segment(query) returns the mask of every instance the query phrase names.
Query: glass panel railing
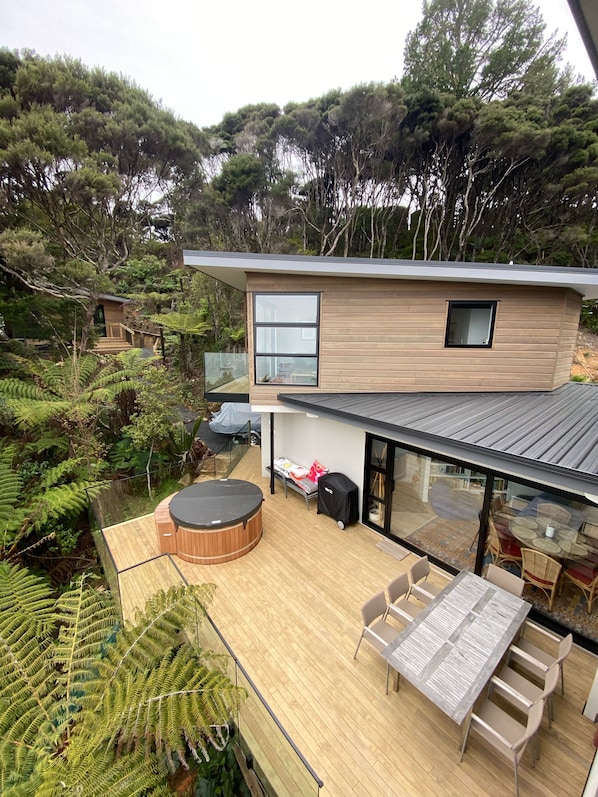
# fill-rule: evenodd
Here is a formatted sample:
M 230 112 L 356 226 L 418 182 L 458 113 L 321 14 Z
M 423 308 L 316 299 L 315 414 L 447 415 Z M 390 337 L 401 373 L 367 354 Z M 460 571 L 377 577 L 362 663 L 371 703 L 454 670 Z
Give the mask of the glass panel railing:
M 246 757 L 251 757 L 253 768 L 267 794 L 278 797 L 295 797 L 299 795 L 318 795 L 323 783 L 294 744 L 212 621 L 209 617 L 197 627 L 197 643 L 203 648 L 219 655 L 219 667 L 239 686 L 244 688 L 247 696 L 242 703 L 235 721 L 239 734 L 239 744 Z
M 206 353 L 204 355 L 205 392 L 212 392 L 218 390 L 228 393 L 246 394 L 249 392 L 248 361 L 246 352 L 237 354 L 229 353 Z

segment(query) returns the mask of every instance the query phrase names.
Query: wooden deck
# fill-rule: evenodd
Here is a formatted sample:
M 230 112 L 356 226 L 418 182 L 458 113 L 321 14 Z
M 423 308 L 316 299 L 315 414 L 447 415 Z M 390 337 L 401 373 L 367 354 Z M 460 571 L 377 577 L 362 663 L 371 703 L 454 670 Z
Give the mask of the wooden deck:
M 512 768 L 472 735 L 463 763 L 459 763 L 460 728 L 402 678 L 400 691 L 385 695 L 385 661 L 365 642 L 356 660 L 352 658 L 361 628 L 360 605 L 413 562 L 412 553 L 401 560 L 377 546 L 382 537 L 358 524 L 341 531 L 332 518 L 317 514 L 314 503 L 308 510 L 301 496 L 291 492 L 286 499 L 279 483 L 274 497 L 269 494 L 269 481 L 259 475 L 259 448 L 251 449 L 231 475 L 256 482 L 264 491 L 264 536 L 255 549 L 241 559 L 215 566 L 197 566 L 173 558 L 188 582 L 214 582 L 218 587 L 209 613 L 290 736 L 325 784 L 321 795 L 372 797 L 500 797 L 513 794 Z M 541 758 L 533 770 L 529 750 L 525 753 L 520 771 L 521 797 L 580 797 L 592 758 L 594 725 L 581 714 L 598 662 L 596 657 L 576 647 L 565 665 L 565 697 L 555 696 L 555 721 L 550 731 L 544 719 L 540 738 Z M 152 515 L 106 530 L 106 536 L 119 570 L 159 555 Z M 120 585 L 125 614 L 130 616 L 152 590 L 176 582 L 176 567 L 165 557 L 121 574 Z M 443 585 L 443 575 L 435 572 L 433 580 Z

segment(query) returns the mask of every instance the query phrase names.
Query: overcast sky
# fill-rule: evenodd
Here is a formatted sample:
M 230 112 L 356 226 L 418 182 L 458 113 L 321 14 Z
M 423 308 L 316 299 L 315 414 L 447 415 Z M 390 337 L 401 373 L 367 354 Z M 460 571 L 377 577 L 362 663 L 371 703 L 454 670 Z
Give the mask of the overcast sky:
M 180 117 L 203 127 L 218 123 L 224 114 L 251 103 L 272 102 L 282 106 L 291 101 L 301 102 L 335 88 L 348 89 L 362 82 L 387 82 L 402 75 L 402 55 L 406 34 L 414 28 L 420 18 L 422 4 L 417 0 L 303 0 L 295 4 L 273 0 L 213 0 L 209 2 L 189 0 L 0 0 L 0 45 L 15 49 L 32 49 L 42 56 L 71 55 L 90 67 L 98 66 L 127 76 Z M 549 31 L 569 34 L 568 60 L 588 81 L 595 77 L 566 0 L 538 0 Z

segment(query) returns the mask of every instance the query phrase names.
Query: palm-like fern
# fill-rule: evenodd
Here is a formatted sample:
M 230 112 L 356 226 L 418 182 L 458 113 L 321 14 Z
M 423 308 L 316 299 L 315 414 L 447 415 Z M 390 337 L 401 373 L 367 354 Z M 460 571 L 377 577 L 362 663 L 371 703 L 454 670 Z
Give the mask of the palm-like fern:
M 35 794 L 40 797 L 69 794 L 104 795 L 169 795 L 164 762 L 185 764 L 189 755 L 201 759 L 209 757 L 209 747 L 222 748 L 227 740 L 227 725 L 243 694 L 214 664 L 214 657 L 191 644 L 183 632 L 193 627 L 202 618 L 213 589 L 210 585 L 174 588 L 153 598 L 135 624 L 120 629 L 108 595 L 94 589 L 84 577 L 54 602 L 44 580 L 6 563 L 0 563 L 0 792 L 6 797 Z

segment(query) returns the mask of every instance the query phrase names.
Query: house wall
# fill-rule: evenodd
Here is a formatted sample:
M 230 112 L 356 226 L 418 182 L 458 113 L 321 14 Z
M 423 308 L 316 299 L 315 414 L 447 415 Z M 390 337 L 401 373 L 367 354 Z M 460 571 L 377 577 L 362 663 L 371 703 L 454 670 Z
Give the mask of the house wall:
M 581 297 L 573 291 L 555 288 L 502 285 L 473 285 L 451 282 L 338 278 L 291 275 L 249 274 L 248 279 L 248 348 L 250 356 L 250 399 L 253 404 L 275 403 L 278 392 L 394 392 L 551 390 L 569 380 L 581 304 Z M 317 291 L 321 293 L 320 375 L 318 388 L 269 383 L 253 385 L 253 317 L 252 294 L 256 291 L 292 292 Z M 449 300 L 481 300 L 498 302 L 492 349 L 444 348 L 446 320 Z
M 314 460 L 318 460 L 331 472 L 342 472 L 359 486 L 361 500 L 363 477 L 365 442 L 365 431 L 356 427 L 323 418 L 309 418 L 303 413 L 292 412 L 288 413 L 283 412 L 274 414 L 274 458 L 283 456 L 296 463 L 309 467 Z M 264 476 L 267 472 L 266 468 L 270 463 L 270 454 L 269 415 L 262 416 L 262 464 Z

